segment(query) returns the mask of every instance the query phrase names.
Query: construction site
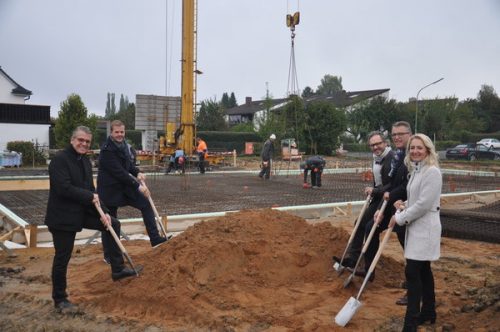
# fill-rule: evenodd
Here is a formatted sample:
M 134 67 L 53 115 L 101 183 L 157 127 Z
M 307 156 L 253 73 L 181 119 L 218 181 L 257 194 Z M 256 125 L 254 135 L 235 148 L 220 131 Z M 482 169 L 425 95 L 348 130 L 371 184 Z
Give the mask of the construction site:
M 196 76 L 202 72 L 196 68 L 197 1 L 184 0 L 182 16 L 182 91 L 180 97 L 137 95 L 136 129 L 143 130 L 142 145 L 147 152 L 139 156 L 158 225 L 170 239 L 156 247 L 151 247 L 140 211 L 131 207 L 120 207 L 121 239 L 115 239 L 136 275 L 113 282 L 110 267 L 104 260 L 100 232 L 86 229 L 78 233 L 67 273 L 67 293 L 78 309 L 65 313 L 54 308 L 51 277 L 54 252 L 52 235 L 44 224 L 49 196 L 49 177 L 47 168 L 0 168 L 0 331 L 271 331 L 401 331 L 407 307 L 394 304 L 404 293 L 405 257 L 396 236 L 386 232 L 389 240 L 378 253 L 376 279 L 356 277 L 354 272 L 336 268 L 332 257 L 346 252 L 357 220 L 361 218 L 367 204 L 364 188 L 374 185 L 372 154 L 354 157 L 347 152 L 327 157 L 321 186 L 304 186 L 304 174 L 299 165 L 302 157 L 292 138 L 286 145 L 297 150 L 296 160 L 283 160 L 283 150 L 272 158 L 271 179 L 259 177 L 261 157 L 241 158 L 234 153 L 219 157 L 196 149 Z M 439 210 L 442 227 L 440 259 L 432 263 L 435 282 L 437 322 L 419 326 L 418 331 L 500 331 L 500 168 L 498 162 L 444 162 L 440 165 L 443 178 Z M 300 95 L 295 66 L 294 39 L 300 16 L 298 11 L 285 17 L 291 36 L 291 47 L 287 97 Z M 180 149 L 188 166 L 206 162 L 207 172 L 201 175 L 195 167 L 166 174 L 163 164 Z M 344 328 L 334 319 L 355 294 L 362 305 Z
M 323 175 L 323 187 L 316 189 L 302 188 L 302 174 L 294 162 L 290 168 L 276 167 L 270 180 L 264 181 L 257 176 L 256 163 L 243 162 L 235 168 L 213 169 L 202 175 L 195 172 L 174 175 L 148 169 L 148 184 L 166 231 L 175 237 L 155 250 L 150 247 L 139 212 L 129 207 L 119 209 L 125 245 L 134 263 L 145 267 L 138 277 L 116 282 L 111 281 L 109 268 L 102 260 L 102 248 L 94 231 L 81 231 L 68 271 L 68 289 L 71 300 L 78 304 L 79 312 L 69 315 L 57 314 L 52 305 L 50 272 L 53 255 L 50 234 L 43 224 L 48 196 L 48 179 L 42 170 L 23 177 L 19 171 L 3 169 L 0 197 L 2 219 L 0 285 L 0 329 L 7 331 L 202 331 L 206 330 L 221 331 L 400 331 L 405 308 L 393 304 L 403 291 L 399 286 L 404 278 L 404 257 L 395 236 L 391 238 L 377 267 L 377 278 L 367 286 L 361 298 L 363 306 L 345 328 L 337 326 L 333 319 L 348 299 L 356 294 L 364 279 L 356 277 L 349 287 L 344 288 L 343 284 L 349 273 L 338 275 L 333 266 L 331 257 L 343 251 L 363 202 L 363 188 L 373 182 L 367 167 L 369 160 L 330 159 Z M 499 271 L 500 231 L 499 209 L 500 181 L 498 169 L 483 165 L 461 170 L 454 168 L 443 169 L 442 205 L 441 216 L 443 231 L 441 259 L 433 264 L 436 282 L 438 322 L 434 325 L 420 327 L 422 331 L 498 331 L 500 322 L 498 318 L 500 289 Z

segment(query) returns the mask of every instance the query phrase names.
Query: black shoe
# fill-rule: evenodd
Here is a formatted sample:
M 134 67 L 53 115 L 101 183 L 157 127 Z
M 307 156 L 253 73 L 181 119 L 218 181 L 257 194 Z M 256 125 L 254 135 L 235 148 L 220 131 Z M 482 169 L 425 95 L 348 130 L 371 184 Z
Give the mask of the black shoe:
M 336 262 L 339 264 L 345 267 L 350 268 L 354 268 L 355 264 L 356 264 L 356 260 L 353 260 L 355 259 L 349 257 L 345 257 L 341 264 L 340 264 L 341 258 L 337 257 L 338 256 L 333 256 L 332 258 L 334 262 Z
M 155 248 L 166 242 L 172 238 L 172 235 L 170 235 L 165 238 L 166 237 L 160 237 L 154 241 L 151 242 L 152 247 Z
M 118 280 L 133 276 L 137 275 L 136 274 L 136 273 L 133 269 L 125 267 L 120 272 L 112 273 L 112 277 L 113 281 L 118 281 Z
M 398 305 L 402 305 L 406 306 L 408 303 L 408 298 L 406 293 L 405 295 L 396 301 L 397 306 Z
M 432 312 L 430 313 L 421 313 L 417 321 L 417 325 L 422 325 L 427 323 L 428 322 L 431 324 L 435 324 L 436 320 L 436 312 Z
M 355 271 L 355 276 L 361 277 L 365 278 L 367 274 L 367 272 L 365 271 Z M 370 276 L 368 280 L 371 282 L 373 282 L 375 277 L 375 272 L 372 272 L 370 275 Z
M 77 313 L 78 311 L 78 307 L 66 299 L 59 302 L 55 303 L 55 307 L 58 312 L 61 313 L 66 314 Z
M 106 256 L 104 256 L 103 260 L 106 264 L 110 265 L 111 263 L 110 258 Z

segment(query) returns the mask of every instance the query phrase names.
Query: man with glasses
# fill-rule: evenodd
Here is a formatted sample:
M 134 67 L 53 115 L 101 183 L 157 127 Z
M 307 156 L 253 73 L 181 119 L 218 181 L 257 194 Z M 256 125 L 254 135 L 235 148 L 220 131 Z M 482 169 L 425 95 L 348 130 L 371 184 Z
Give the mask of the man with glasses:
M 378 212 L 380 211 L 375 212 L 374 219 L 367 223 L 365 230 L 365 236 L 367 237 L 375 221 L 379 224 L 367 249 L 365 257 L 365 271 L 355 273 L 359 276 L 365 276 L 379 248 L 379 234 L 388 228 L 388 224 L 395 211 L 394 203 L 398 200 L 406 201 L 407 197 L 406 188 L 408 180 L 408 170 L 404 162 L 407 143 L 412 134 L 410 124 L 404 121 L 400 121 L 393 124 L 391 134 L 392 140 L 396 149 L 391 164 L 391 168 L 388 175 L 390 179 L 390 185 L 384 194 L 384 200 L 389 201 L 383 215 Z M 398 240 L 403 248 L 405 240 L 405 226 L 396 225 L 393 230 L 397 233 Z M 399 305 L 407 305 L 407 299 L 405 295 L 396 302 Z M 370 280 L 373 280 L 375 273 L 372 273 Z
M 358 260 L 362 248 L 366 225 L 374 216 L 382 201 L 384 193 L 389 189 L 391 182 L 389 175 L 391 168 L 391 163 L 393 156 L 393 152 L 389 146 L 383 134 L 378 131 L 374 131 L 368 134 L 368 144 L 373 154 L 372 170 L 373 176 L 373 186 L 367 187 L 364 190 L 365 195 L 370 195 L 371 199 L 370 203 L 365 212 L 361 220 L 350 246 L 342 263 L 343 266 L 353 268 Z M 334 261 L 340 262 L 340 257 L 333 256 Z
M 56 154 L 49 166 L 50 188 L 45 223 L 52 234 L 55 252 L 52 269 L 52 296 L 56 309 L 63 313 L 73 313 L 77 311 L 76 306 L 69 301 L 66 289 L 67 281 L 66 277 L 68 264 L 72 254 L 76 233 L 80 232 L 83 228 L 99 230 L 103 232 L 103 245 L 109 254 L 113 280 L 117 280 L 135 275 L 135 271 L 124 266 L 124 261 L 120 249 L 107 229 L 112 226 L 116 233 L 120 235 L 120 222 L 106 214 L 106 219 L 102 220 L 93 204 L 100 202 L 99 197 L 95 192 L 91 164 L 86 154 L 89 150 L 92 137 L 91 131 L 86 126 L 78 126 L 73 133 L 69 146 Z M 103 204 L 102 209 L 106 210 Z

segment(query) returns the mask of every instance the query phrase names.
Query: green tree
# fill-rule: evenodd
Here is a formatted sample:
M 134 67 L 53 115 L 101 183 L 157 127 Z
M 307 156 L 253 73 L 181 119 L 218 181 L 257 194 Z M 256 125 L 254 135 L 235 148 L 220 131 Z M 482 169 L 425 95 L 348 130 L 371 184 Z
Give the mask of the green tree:
M 105 112 L 105 117 L 106 119 L 110 119 L 115 115 L 116 111 L 115 98 L 115 94 L 113 93 L 109 93 L 108 91 L 107 96 L 107 100 Z
M 224 118 L 224 110 L 219 103 L 214 100 L 208 100 L 208 99 L 201 102 L 200 109 L 196 118 L 196 125 L 198 131 L 222 131 L 226 129 L 226 124 Z
M 500 99 L 492 86 L 486 85 L 482 85 L 477 98 L 478 102 L 477 106 L 476 113 L 479 118 L 483 120 L 486 125 L 485 131 L 489 133 L 489 132 L 493 132 L 500 131 Z
M 88 116 L 88 111 L 78 94 L 72 94 L 67 97 L 67 99 L 61 103 L 54 129 L 54 134 L 57 148 L 62 148 L 68 144 L 69 144 L 72 133 L 75 128 L 80 125 L 88 126 L 94 134 L 96 132 L 97 116 L 94 115 Z M 96 146 L 97 143 L 94 141 L 92 146 Z
M 119 113 L 127 110 L 129 104 L 128 97 L 127 97 L 122 94 L 121 93 L 119 105 L 119 109 L 118 111 Z
M 252 122 L 248 122 L 244 123 L 240 123 L 233 126 L 230 129 L 231 132 L 255 132 L 254 126 Z
M 316 93 L 320 95 L 334 95 L 334 94 L 343 90 L 342 81 L 342 77 L 327 74 L 321 79 L 321 83 L 318 87 Z
M 339 136 L 343 134 L 347 128 L 347 119 L 344 111 L 335 107 L 333 104 L 323 101 L 310 102 L 305 106 L 304 119 L 304 135 L 307 146 L 311 154 L 331 154 L 339 145 Z
M 390 131 L 392 124 L 393 123 L 400 120 L 405 120 L 401 117 L 401 113 L 395 100 L 388 100 L 384 97 L 377 97 L 370 100 L 359 103 L 353 106 L 351 110 L 347 113 L 348 127 L 348 132 L 359 141 L 366 141 L 367 136 L 372 130 Z
M 457 140 L 463 142 L 469 142 L 472 133 L 482 132 L 486 126 L 483 119 L 477 117 L 474 111 L 477 107 L 477 100 L 473 99 L 467 99 L 467 100 L 460 102 L 456 108 L 450 112 L 447 122 L 448 126 L 445 132 L 446 136 L 442 139 L 449 140 Z
M 237 102 L 234 92 L 231 92 L 231 94 L 229 100 L 229 108 L 232 108 L 238 106 L 237 103 Z
M 226 109 L 230 108 L 229 99 L 229 97 L 227 93 L 223 93 L 222 98 L 220 102 L 221 107 L 224 107 L 222 108 Z
M 307 86 L 306 86 L 303 91 L 302 93 L 302 97 L 305 98 L 312 96 L 316 93 L 314 91 L 311 87 Z
M 419 103 L 419 113 L 420 119 L 418 131 L 424 133 L 432 138 L 434 137 L 438 140 L 445 140 L 450 130 L 454 130 L 449 125 L 450 116 L 457 105 L 457 99 L 453 97 L 447 98 L 429 100 L 422 100 L 422 103 Z

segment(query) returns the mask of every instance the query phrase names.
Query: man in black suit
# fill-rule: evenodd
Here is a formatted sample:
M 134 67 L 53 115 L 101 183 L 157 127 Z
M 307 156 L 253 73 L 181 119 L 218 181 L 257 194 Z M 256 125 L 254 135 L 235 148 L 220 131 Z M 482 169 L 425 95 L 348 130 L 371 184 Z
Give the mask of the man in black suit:
M 391 163 L 393 156 L 393 152 L 389 146 L 386 139 L 382 133 L 378 131 L 373 131 L 368 136 L 368 144 L 373 154 L 372 172 L 373 174 L 373 186 L 367 187 L 364 190 L 365 195 L 370 195 L 371 199 L 370 203 L 360 221 L 360 224 L 348 249 L 342 265 L 350 268 L 354 267 L 358 259 L 362 249 L 366 226 L 373 218 L 383 199 L 383 195 L 387 191 L 391 184 L 391 178 L 388 176 L 391 169 Z M 333 260 L 340 262 L 340 260 L 336 255 Z
M 157 226 L 154 212 L 147 198 L 150 194 L 149 189 L 138 181 L 144 181 L 146 177 L 136 166 L 132 164 L 128 147 L 125 141 L 125 126 L 120 120 L 116 120 L 111 123 L 111 134 L 101 148 L 99 158 L 99 168 L 97 182 L 97 188 L 100 198 L 109 209 L 110 215 L 116 218 L 118 207 L 127 206 L 131 206 L 141 211 L 143 219 L 151 244 L 154 247 L 168 240 L 164 237 L 160 236 Z
M 103 244 L 110 254 L 112 277 L 114 281 L 135 275 L 135 271 L 125 267 L 123 257 L 119 247 L 107 229 L 112 226 L 116 233 L 120 235 L 120 224 L 118 220 L 107 215 L 105 220 L 101 219 L 94 205 L 99 202 L 99 197 L 96 193 L 93 181 L 91 164 L 86 155 L 90 146 L 92 135 L 90 129 L 84 126 L 79 126 L 73 132 L 69 146 L 56 154 L 49 166 L 50 188 L 45 223 L 52 234 L 55 252 L 52 269 L 52 283 L 53 287 L 52 296 L 56 308 L 61 312 L 69 312 L 76 310 L 76 306 L 70 302 L 66 291 L 67 283 L 66 277 L 68 264 L 73 250 L 76 233 L 85 228 L 103 231 Z

